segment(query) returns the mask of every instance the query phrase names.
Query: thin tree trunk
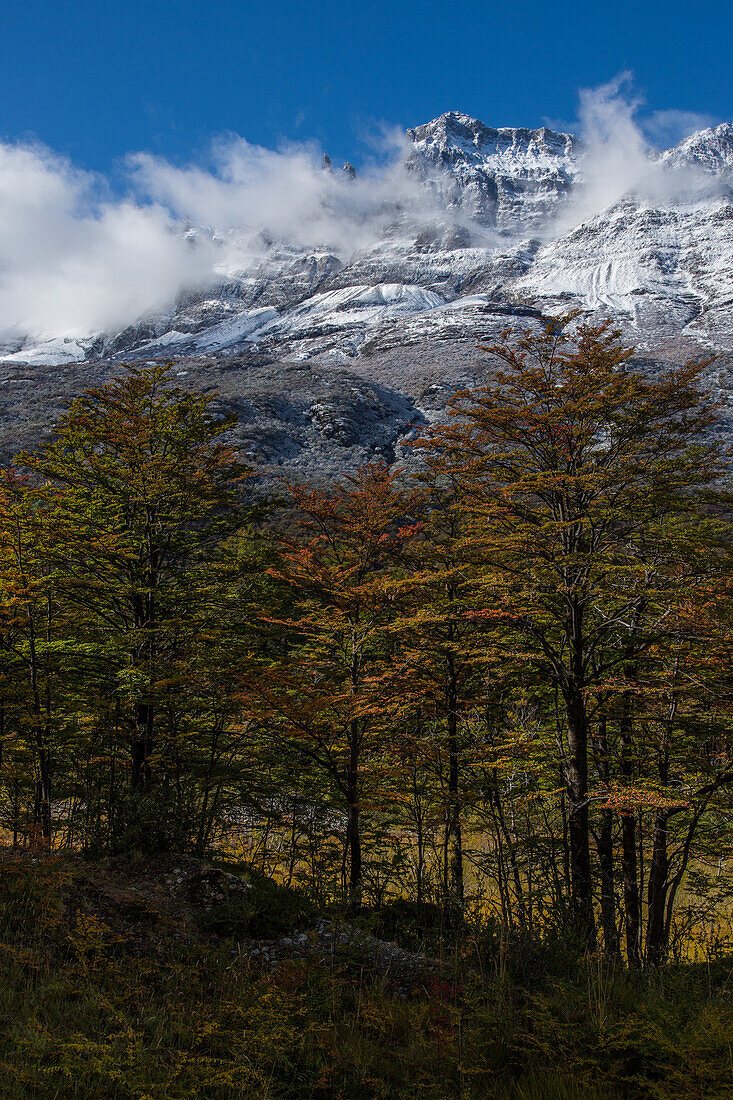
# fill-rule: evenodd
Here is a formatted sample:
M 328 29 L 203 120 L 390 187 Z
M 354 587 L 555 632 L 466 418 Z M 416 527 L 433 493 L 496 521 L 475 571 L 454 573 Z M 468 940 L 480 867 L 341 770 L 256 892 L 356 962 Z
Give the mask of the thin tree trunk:
M 425 851 L 423 809 L 417 782 L 416 768 L 414 766 L 412 772 L 413 801 L 415 817 L 417 852 L 416 883 L 416 899 L 418 907 L 422 906 L 423 900 L 423 884 L 425 861 Z
M 636 836 L 636 822 L 634 810 L 623 812 L 621 816 L 622 832 L 622 860 L 624 895 L 625 929 L 627 958 L 630 966 L 637 968 L 641 965 L 640 950 L 640 904 L 638 880 Z
M 516 847 L 507 827 L 500 794 L 498 788 L 498 781 L 495 776 L 495 785 L 494 790 L 488 793 L 493 815 L 497 824 L 500 841 L 502 837 L 507 851 L 507 855 L 513 879 L 520 928 L 524 933 L 527 929 L 524 895 L 516 853 Z
M 143 790 L 149 788 L 151 777 L 150 766 L 149 762 L 153 747 L 153 708 L 147 703 L 141 703 L 136 706 L 136 723 L 131 748 L 131 785 L 134 790 Z
M 569 694 L 567 708 L 568 732 L 568 759 L 566 765 L 566 783 L 568 802 L 568 830 L 569 838 L 573 911 L 581 939 L 592 950 L 595 946 L 595 923 L 594 919 L 590 854 L 587 756 L 588 746 L 587 726 L 584 701 L 575 687 Z
M 19 782 L 16 778 L 12 785 L 13 794 L 12 798 L 13 814 L 13 839 L 12 846 L 14 850 L 18 847 L 18 840 L 20 828 L 20 805 Z
M 457 917 L 462 913 L 464 902 L 464 888 L 461 807 L 459 789 L 459 755 L 457 701 L 457 680 L 452 658 L 448 659 L 448 679 L 446 691 L 449 764 L 448 779 L 448 798 L 446 832 L 446 903 L 447 913 Z
M 349 907 L 351 911 L 357 912 L 362 906 L 363 881 L 359 800 L 359 753 L 360 741 L 358 720 L 354 720 L 350 723 L 349 738 L 349 754 L 346 789 L 347 801 L 347 843 L 349 854 Z
M 612 810 L 604 808 L 601 812 L 601 825 L 597 845 L 600 869 L 601 891 L 601 919 L 605 954 L 610 957 L 617 957 L 619 950 L 619 940 L 616 922 L 616 903 L 614 878 L 613 835 L 614 814 Z
M 51 776 L 47 738 L 49 719 L 48 711 L 44 720 L 39 681 L 39 665 L 37 653 L 35 627 L 30 607 L 27 612 L 31 684 L 37 760 L 37 773 L 35 794 L 34 823 L 41 826 L 42 835 L 45 842 L 51 841 L 51 805 L 52 799 Z
M 641 967 L 640 935 L 641 931 L 641 921 L 639 881 L 637 858 L 636 816 L 632 806 L 621 812 L 622 842 L 622 860 L 626 951 L 629 966 L 636 968 Z M 622 702 L 620 771 L 623 782 L 628 783 L 633 777 L 633 724 L 631 691 L 626 690 Z
M 652 854 L 649 871 L 647 891 L 648 911 L 645 955 L 647 966 L 659 966 L 664 961 L 667 951 L 669 922 L 667 918 L 667 901 L 669 890 L 668 822 L 672 815 L 670 809 L 660 809 L 655 816 L 652 841 Z M 673 724 L 678 706 L 676 690 L 677 662 L 675 662 L 672 680 L 668 713 L 657 755 L 657 765 L 660 783 L 664 787 L 669 786 L 670 748 Z
M 597 840 L 601 885 L 601 917 L 603 932 L 605 954 L 610 957 L 615 957 L 619 950 L 619 943 L 616 922 L 616 904 L 614 879 L 613 830 L 614 815 L 612 809 L 604 808 L 601 812 L 601 825 Z M 609 765 L 606 715 L 602 712 L 599 718 L 598 733 L 596 740 L 596 753 L 599 776 L 602 783 L 607 787 L 609 782 Z
M 666 907 L 669 866 L 667 839 L 669 811 L 663 810 L 656 813 L 653 830 L 652 853 L 650 864 L 647 890 L 648 908 L 646 942 L 646 965 L 651 966 L 660 966 L 664 961 L 667 949 L 666 936 Z
M 585 699 L 584 628 L 583 606 L 579 600 L 572 599 L 569 606 L 568 637 L 570 645 L 570 666 L 561 685 L 564 699 L 567 725 L 567 752 L 565 758 L 565 781 L 568 804 L 568 830 L 570 858 L 572 910 L 578 934 L 585 946 L 592 950 L 596 943 L 590 852 L 590 820 L 588 794 L 588 725 Z
M 563 883 L 566 897 L 570 897 L 571 892 L 570 849 L 568 822 L 567 805 L 565 793 L 563 792 L 560 797 L 560 808 L 562 827 L 562 851 Z M 563 783 L 565 782 L 564 767 L 561 767 L 561 779 Z

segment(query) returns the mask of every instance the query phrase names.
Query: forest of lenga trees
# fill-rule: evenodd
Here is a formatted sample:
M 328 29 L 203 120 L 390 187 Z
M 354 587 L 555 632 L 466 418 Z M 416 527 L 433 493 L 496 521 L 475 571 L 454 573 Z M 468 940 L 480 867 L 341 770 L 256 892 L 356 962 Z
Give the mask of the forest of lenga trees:
M 45 449 L 18 455 L 0 481 L 0 822 L 7 845 L 67 848 L 87 854 L 235 851 L 258 870 L 353 911 L 397 898 L 436 908 L 453 928 L 470 912 L 491 913 L 505 938 L 543 936 L 549 928 L 638 968 L 690 950 L 693 929 L 714 935 L 716 917 L 729 905 L 733 806 L 733 535 L 716 411 L 700 381 L 706 364 L 690 364 L 653 378 L 638 373 L 617 331 L 569 316 L 482 351 L 492 372 L 485 387 L 456 395 L 441 423 L 410 444 L 397 468 L 376 464 L 329 485 L 263 483 L 229 443 L 232 425 L 209 398 L 181 390 L 170 365 L 133 367 L 72 403 Z

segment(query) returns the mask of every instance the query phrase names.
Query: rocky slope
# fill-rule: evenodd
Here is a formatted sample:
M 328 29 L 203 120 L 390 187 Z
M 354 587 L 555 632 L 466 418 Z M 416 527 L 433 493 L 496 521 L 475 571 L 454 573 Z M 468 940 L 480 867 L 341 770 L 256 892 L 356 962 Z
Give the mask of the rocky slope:
M 255 460 L 288 473 L 332 473 L 377 456 L 392 461 L 405 437 L 439 413 L 447 393 L 483 377 L 487 364 L 475 345 L 496 338 L 504 328 L 530 325 L 543 315 L 577 306 L 614 319 L 653 369 L 691 354 L 721 353 L 709 383 L 727 403 L 733 340 L 733 125 L 703 130 L 648 162 L 627 191 L 594 208 L 591 170 L 575 137 L 547 129 L 491 128 L 465 115 L 452 112 L 407 132 L 402 171 L 426 202 L 388 204 L 372 242 L 339 254 L 316 242 L 307 248 L 261 234 L 254 252 L 249 241 L 246 262 L 228 262 L 218 285 L 188 292 L 169 310 L 142 318 L 122 332 L 63 335 L 40 342 L 30 337 L 0 348 L 3 409 L 0 442 L 5 453 L 42 435 L 69 396 L 131 359 L 175 359 L 187 384 L 221 390 L 223 404 L 239 412 L 241 445 Z M 338 187 L 355 187 L 351 166 L 338 176 Z

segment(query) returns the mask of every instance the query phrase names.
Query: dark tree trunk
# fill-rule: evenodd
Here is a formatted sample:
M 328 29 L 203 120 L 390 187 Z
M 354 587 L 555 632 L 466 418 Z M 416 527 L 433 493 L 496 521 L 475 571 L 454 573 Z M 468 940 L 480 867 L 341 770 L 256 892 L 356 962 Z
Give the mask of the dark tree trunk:
M 619 951 L 619 940 L 616 922 L 616 902 L 614 876 L 613 832 L 614 818 L 613 810 L 605 807 L 601 812 L 601 824 L 597 839 L 597 848 L 599 861 L 601 885 L 601 917 L 603 932 L 605 954 L 610 957 L 615 957 Z M 601 713 L 598 725 L 598 734 L 596 740 L 596 754 L 599 778 L 607 788 L 609 781 L 609 765 L 606 715 Z
M 36 784 L 35 809 L 34 817 L 36 824 L 40 826 L 44 841 L 49 841 L 51 836 L 51 801 L 52 795 L 50 773 L 48 762 L 48 754 L 44 748 L 38 748 L 38 774 Z
M 641 965 L 640 948 L 640 934 L 641 928 L 637 860 L 636 833 L 636 821 L 634 811 L 630 810 L 622 813 L 621 817 L 622 833 L 622 860 L 624 895 L 625 931 L 627 957 L 629 965 L 637 968 Z
M 646 945 L 646 962 L 648 966 L 659 966 L 664 962 L 667 950 L 667 933 L 666 910 L 669 870 L 669 863 L 667 843 L 667 831 L 669 812 L 663 810 L 656 814 L 653 830 L 652 853 L 649 870 L 647 894 L 648 906 Z
M 622 841 L 622 859 L 626 948 L 628 964 L 636 969 L 641 966 L 641 915 L 637 853 L 636 819 L 634 809 L 630 807 L 621 813 Z M 630 691 L 626 691 L 622 700 L 620 769 L 622 780 L 627 784 L 633 777 L 633 730 L 632 699 Z
M 418 788 L 416 770 L 412 771 L 413 800 L 415 811 L 416 841 L 417 847 L 416 886 L 416 899 L 418 907 L 422 906 L 423 900 L 423 884 L 425 861 L 424 818 L 420 792 Z
M 446 695 L 449 764 L 445 856 L 445 884 L 447 913 L 459 919 L 464 906 L 464 890 L 461 807 L 459 788 L 459 753 L 457 707 L 457 683 L 452 658 L 449 662 L 449 676 Z
M 149 788 L 151 777 L 149 760 L 153 749 L 153 708 L 146 703 L 139 703 L 136 708 L 136 723 L 131 746 L 131 783 L 133 790 L 142 790 Z
M 605 954 L 611 958 L 619 954 L 619 939 L 616 921 L 616 902 L 614 877 L 613 832 L 614 817 L 612 809 L 603 809 L 600 829 L 597 846 L 599 861 L 601 885 L 601 916 Z
M 139 652 L 132 655 L 132 664 L 139 668 L 144 667 L 148 669 L 147 698 L 135 705 L 135 724 L 131 746 L 131 786 L 134 791 L 148 790 L 151 782 L 150 758 L 153 752 L 155 701 L 154 687 L 150 671 L 155 667 L 156 651 L 156 627 L 157 621 L 156 598 L 157 577 L 156 554 L 150 545 L 150 525 L 152 521 L 149 517 L 148 538 L 149 559 L 144 579 L 147 596 L 135 594 L 132 599 L 133 619 L 136 631 L 144 636 Z
M 495 773 L 494 778 L 494 788 L 489 790 L 489 803 L 494 821 L 497 838 L 497 847 L 503 877 L 509 877 L 504 875 L 503 868 L 505 860 L 504 853 L 504 847 L 513 879 L 519 925 L 522 932 L 527 931 L 527 923 L 524 894 L 516 852 L 516 848 L 508 829 L 498 786 L 498 779 Z M 514 922 L 513 906 L 509 903 L 508 908 L 510 929 Z
M 664 962 L 667 953 L 669 925 L 671 917 L 671 906 L 668 914 L 668 895 L 670 890 L 668 840 L 668 823 L 673 812 L 668 809 L 659 809 L 655 817 L 652 838 L 652 853 L 649 871 L 647 891 L 648 910 L 646 944 L 646 962 L 648 966 L 659 966 Z M 673 724 L 677 710 L 677 698 L 675 688 L 677 666 L 675 662 L 667 721 L 657 755 L 657 764 L 660 783 L 664 787 L 668 787 L 670 770 L 670 748 Z
M 566 898 L 570 898 L 572 891 L 570 864 L 570 847 L 568 823 L 567 804 L 565 793 L 563 792 L 560 798 L 560 807 L 562 827 L 562 855 L 563 885 Z M 564 768 L 561 768 L 560 780 L 563 784 L 565 780 Z
M 349 873 L 348 896 L 350 910 L 356 912 L 361 908 L 362 902 L 363 882 L 359 806 L 359 751 L 360 741 L 358 720 L 351 721 L 349 736 L 349 755 L 346 786 L 347 808 L 347 842 L 349 862 Z
M 590 821 L 588 797 L 588 725 L 585 698 L 585 651 L 583 609 L 581 602 L 572 600 L 567 631 L 570 643 L 570 668 L 562 686 L 566 712 L 568 739 L 565 761 L 565 777 L 568 806 L 568 823 L 573 917 L 581 942 L 591 950 L 595 948 L 596 938 L 593 902 L 590 851 Z
M 19 781 L 15 778 L 12 785 L 13 797 L 12 795 L 13 831 L 13 840 L 12 845 L 15 850 L 18 846 L 18 841 L 20 830 L 20 794 Z
M 588 778 L 587 763 L 588 742 L 586 714 L 583 699 L 575 689 L 568 694 L 567 710 L 568 730 L 568 758 L 566 764 L 566 783 L 568 803 L 568 827 L 570 855 L 573 912 L 579 935 L 586 946 L 593 950 L 596 941 L 593 905 L 589 834 Z
M 45 696 L 45 714 L 39 679 L 40 669 L 36 644 L 36 633 L 32 613 L 28 610 L 30 664 L 31 686 L 33 702 L 33 711 L 36 727 L 35 735 L 37 759 L 37 768 L 34 803 L 34 824 L 40 826 L 44 841 L 50 841 L 52 820 L 51 815 L 52 795 L 51 772 L 48 743 L 48 732 L 50 721 L 50 701 L 47 689 Z

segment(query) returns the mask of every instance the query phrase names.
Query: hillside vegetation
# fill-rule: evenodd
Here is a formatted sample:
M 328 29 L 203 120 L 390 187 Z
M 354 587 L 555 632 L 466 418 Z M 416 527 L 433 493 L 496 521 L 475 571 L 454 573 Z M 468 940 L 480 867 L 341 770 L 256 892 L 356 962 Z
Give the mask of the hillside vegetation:
M 266 501 L 205 397 L 178 388 L 169 367 L 140 367 L 74 401 L 45 449 L 19 455 L 0 481 L 0 821 L 7 841 L 2 863 L 3 1062 L 8 1096 L 629 1097 L 731 1095 L 731 823 L 733 774 L 730 592 L 733 566 L 725 458 L 711 443 L 717 415 L 699 383 L 706 364 L 690 364 L 652 380 L 635 371 L 616 331 L 568 317 L 487 350 L 495 367 L 488 386 L 456 396 L 447 418 L 416 440 L 404 468 L 371 465 L 331 485 L 291 484 Z

